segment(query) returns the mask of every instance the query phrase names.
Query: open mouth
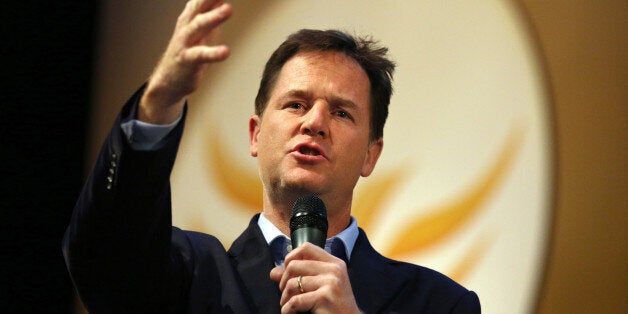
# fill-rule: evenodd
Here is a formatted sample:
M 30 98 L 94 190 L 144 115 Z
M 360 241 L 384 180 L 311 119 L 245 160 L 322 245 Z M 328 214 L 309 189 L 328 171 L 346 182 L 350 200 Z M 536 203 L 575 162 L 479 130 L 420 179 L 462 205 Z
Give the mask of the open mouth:
M 321 155 L 319 151 L 310 147 L 305 146 L 301 146 L 298 151 L 302 154 L 312 156 L 317 156 Z

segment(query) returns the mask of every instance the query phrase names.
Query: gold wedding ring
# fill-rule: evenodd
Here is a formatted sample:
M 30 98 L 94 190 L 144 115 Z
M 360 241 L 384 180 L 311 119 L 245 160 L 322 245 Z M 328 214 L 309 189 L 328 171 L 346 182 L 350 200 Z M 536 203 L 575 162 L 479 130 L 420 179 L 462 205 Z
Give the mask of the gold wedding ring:
M 303 293 L 305 292 L 303 288 L 302 281 L 302 276 L 299 276 L 297 279 L 297 285 L 300 292 Z

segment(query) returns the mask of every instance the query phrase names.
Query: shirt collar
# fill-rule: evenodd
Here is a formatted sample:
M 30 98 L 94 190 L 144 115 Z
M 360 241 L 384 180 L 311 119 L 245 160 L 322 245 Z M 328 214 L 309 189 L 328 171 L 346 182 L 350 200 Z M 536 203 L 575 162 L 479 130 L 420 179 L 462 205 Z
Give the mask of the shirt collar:
M 276 238 L 282 236 L 283 236 L 287 238 L 290 238 L 285 235 L 274 225 L 265 217 L 263 213 L 262 212 L 259 216 L 258 221 L 258 225 L 260 228 L 267 243 L 269 244 Z
M 335 238 L 339 238 L 343 242 L 345 249 L 347 258 L 350 259 L 352 251 L 355 245 L 359 232 L 357 221 L 352 215 L 351 217 L 351 221 L 348 227 L 338 234 L 331 238 L 326 240 L 329 241 Z M 285 237 L 289 239 L 289 237 L 284 234 L 265 217 L 263 213 L 261 213 L 258 220 L 258 225 L 261 230 L 266 242 L 270 245 L 273 240 L 278 237 Z

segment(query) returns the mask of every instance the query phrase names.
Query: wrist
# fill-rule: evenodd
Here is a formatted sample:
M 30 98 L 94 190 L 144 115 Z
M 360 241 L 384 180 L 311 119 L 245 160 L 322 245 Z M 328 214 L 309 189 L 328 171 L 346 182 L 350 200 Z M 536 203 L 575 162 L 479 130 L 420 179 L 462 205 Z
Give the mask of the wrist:
M 151 88 L 148 86 L 139 103 L 137 117 L 141 121 L 153 124 L 162 125 L 169 124 L 177 120 L 181 114 L 186 100 L 182 97 L 177 97 L 167 96 L 167 94 L 161 93 L 157 89 Z

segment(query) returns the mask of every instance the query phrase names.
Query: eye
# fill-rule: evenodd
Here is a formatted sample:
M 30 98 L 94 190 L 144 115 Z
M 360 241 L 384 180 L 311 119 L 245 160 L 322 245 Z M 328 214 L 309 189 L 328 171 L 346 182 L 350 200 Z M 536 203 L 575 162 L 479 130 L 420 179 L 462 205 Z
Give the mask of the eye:
M 300 103 L 297 102 L 293 102 L 288 104 L 287 108 L 294 109 L 302 109 L 303 107 L 304 106 Z
M 341 118 L 346 119 L 351 119 L 351 117 L 349 113 L 345 111 L 341 110 L 339 110 L 335 112 L 335 115 Z

